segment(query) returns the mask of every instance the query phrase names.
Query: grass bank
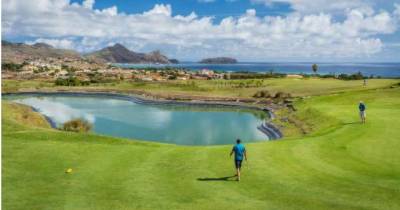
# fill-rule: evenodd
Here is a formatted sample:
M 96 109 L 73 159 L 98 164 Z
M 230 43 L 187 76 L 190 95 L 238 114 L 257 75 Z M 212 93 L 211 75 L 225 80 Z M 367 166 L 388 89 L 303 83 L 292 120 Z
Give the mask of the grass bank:
M 89 134 L 68 133 L 49 129 L 39 120 L 26 122 L 16 116 L 21 116 L 21 108 L 14 105 L 3 105 L 2 151 L 3 169 L 2 208 L 7 209 L 264 209 L 400 209 L 400 146 L 398 126 L 400 122 L 400 88 L 352 91 L 309 98 L 295 102 L 301 116 L 307 117 L 307 109 L 313 110 L 313 114 L 307 118 L 316 128 L 312 135 L 300 138 L 272 142 L 248 144 L 249 164 L 244 166 L 242 181 L 238 183 L 225 178 L 233 174 L 233 162 L 228 156 L 231 146 L 210 146 L 188 147 L 126 140 Z M 358 123 L 357 100 L 365 100 L 368 108 L 368 122 L 364 125 Z M 73 173 L 64 174 L 65 168 L 73 168 Z M 327 118 L 331 124 L 326 124 Z

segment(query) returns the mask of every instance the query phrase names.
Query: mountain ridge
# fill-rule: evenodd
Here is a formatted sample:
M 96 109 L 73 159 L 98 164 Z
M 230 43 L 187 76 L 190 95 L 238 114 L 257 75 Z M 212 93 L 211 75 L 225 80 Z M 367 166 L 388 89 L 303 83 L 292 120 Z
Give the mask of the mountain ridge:
M 156 50 L 149 53 L 140 53 L 132 51 L 127 48 L 121 44 L 117 43 L 112 46 L 109 46 L 93 52 L 86 54 L 85 57 L 98 60 L 102 60 L 103 62 L 116 63 L 156 63 L 167 64 L 171 63 L 167 56 L 163 55 L 160 51 Z
M 82 54 L 76 51 L 56 48 L 48 44 L 39 42 L 34 44 L 30 44 L 11 42 L 2 39 L 2 62 L 8 62 L 21 63 L 26 60 L 39 59 L 54 58 L 63 59 L 67 58 L 80 59 L 85 59 L 105 63 L 158 63 L 163 64 L 178 63 L 178 60 L 174 59 L 170 59 L 158 50 L 147 53 L 141 53 L 132 51 L 128 49 L 123 45 L 118 43 L 112 46 L 109 46 L 86 54 Z
M 73 50 L 59 49 L 45 43 L 36 43 L 32 45 L 27 44 L 23 43 L 15 43 L 3 40 L 2 41 L 2 62 L 10 62 L 21 63 L 24 61 L 32 59 L 57 58 L 68 58 L 81 59 L 81 55 L 77 52 Z

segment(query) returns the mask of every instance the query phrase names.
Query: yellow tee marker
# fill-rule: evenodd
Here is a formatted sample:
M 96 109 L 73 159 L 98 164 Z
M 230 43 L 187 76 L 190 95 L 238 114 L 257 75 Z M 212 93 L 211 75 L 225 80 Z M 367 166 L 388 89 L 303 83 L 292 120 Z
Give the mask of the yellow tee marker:
M 68 168 L 65 172 L 66 173 L 72 173 L 72 168 Z

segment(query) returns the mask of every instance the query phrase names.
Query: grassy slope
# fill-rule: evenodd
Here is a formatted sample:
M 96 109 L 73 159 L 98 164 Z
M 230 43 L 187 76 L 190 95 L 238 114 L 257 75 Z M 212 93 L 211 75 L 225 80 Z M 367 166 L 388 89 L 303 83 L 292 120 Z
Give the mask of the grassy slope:
M 391 89 L 363 91 L 326 96 L 315 97 L 298 102 L 297 106 L 302 110 L 310 107 L 335 119 L 342 125 L 328 132 L 324 132 L 298 140 L 286 140 L 263 143 L 247 144 L 251 165 L 244 167 L 243 182 L 211 181 L 199 181 L 198 178 L 215 178 L 233 175 L 233 162 L 227 157 L 231 146 L 197 147 L 188 147 L 128 141 L 88 134 L 67 133 L 18 124 L 3 113 L 3 208 L 8 209 L 181 209 L 300 209 L 400 209 L 400 142 L 398 138 L 400 131 L 398 126 L 400 122 L 400 89 Z M 368 108 L 368 123 L 364 125 L 359 124 L 356 104 L 359 99 L 366 101 Z M 68 167 L 72 167 L 74 171 L 71 175 L 63 172 Z M 5 113 L 12 111 L 10 107 L 5 106 Z M 320 122 L 322 118 L 317 118 L 314 122 Z
M 14 125 L 15 123 L 33 125 L 36 127 L 49 128 L 51 128 L 51 127 L 43 115 L 33 111 L 31 107 L 25 105 L 7 102 L 3 102 L 2 105 L 3 109 L 2 110 L 2 120 L 6 119 L 12 121 Z M 3 122 L 6 126 L 10 124 Z

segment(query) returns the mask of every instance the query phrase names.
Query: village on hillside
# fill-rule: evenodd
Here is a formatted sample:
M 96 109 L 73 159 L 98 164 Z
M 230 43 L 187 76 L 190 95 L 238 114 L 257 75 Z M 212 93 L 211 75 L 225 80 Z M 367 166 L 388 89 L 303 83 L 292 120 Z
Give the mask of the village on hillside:
M 194 79 L 201 80 L 220 79 L 224 78 L 225 73 L 218 73 L 212 70 L 204 69 L 197 71 L 191 71 L 179 68 L 171 68 L 167 67 L 158 69 L 154 68 L 124 68 L 110 64 L 93 62 L 89 60 L 69 58 L 41 58 L 37 59 L 29 59 L 20 64 L 12 63 L 2 63 L 2 79 L 30 80 L 34 79 L 51 80 L 75 78 L 83 82 L 103 82 L 119 80 L 152 81 L 181 80 L 187 80 Z

